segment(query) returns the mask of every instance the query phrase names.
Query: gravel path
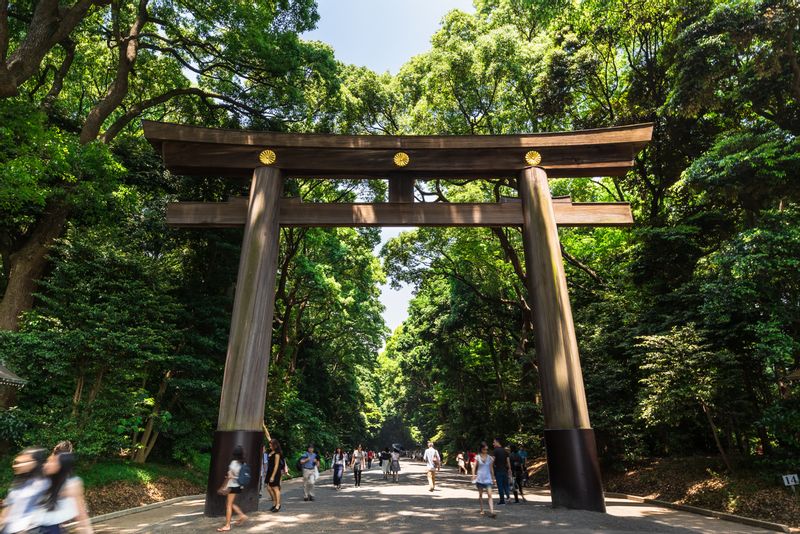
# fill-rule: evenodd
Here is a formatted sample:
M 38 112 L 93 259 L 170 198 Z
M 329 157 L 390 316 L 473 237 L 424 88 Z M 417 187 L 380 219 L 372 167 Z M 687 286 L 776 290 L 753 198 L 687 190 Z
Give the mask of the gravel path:
M 550 507 L 549 495 L 544 492 L 530 493 L 527 503 L 496 506 L 497 518 L 493 519 L 478 514 L 477 492 L 466 477 L 445 467 L 439 475 L 436 492 L 428 492 L 422 463 L 404 462 L 399 483 L 383 480 L 378 467 L 364 472 L 361 488 L 352 487 L 352 472 L 346 473 L 343 490 L 336 491 L 332 489 L 330 472 L 324 473 L 318 482 L 315 502 L 304 502 L 301 481 L 285 481 L 283 510 L 275 515 L 267 511 L 272 506 L 268 498 L 262 500 L 261 511 L 253 514 L 245 525 L 233 528 L 231 532 L 250 533 L 280 532 L 289 534 L 346 532 L 353 533 L 436 534 L 444 532 L 514 532 L 625 533 L 638 532 L 675 534 L 704 532 L 715 533 L 742 533 L 769 532 L 757 528 L 619 499 L 607 499 L 608 514 L 569 510 L 555 510 Z M 178 534 L 202 532 L 213 533 L 224 521 L 204 517 L 202 496 L 181 502 L 95 524 L 97 533 L 161 533 Z

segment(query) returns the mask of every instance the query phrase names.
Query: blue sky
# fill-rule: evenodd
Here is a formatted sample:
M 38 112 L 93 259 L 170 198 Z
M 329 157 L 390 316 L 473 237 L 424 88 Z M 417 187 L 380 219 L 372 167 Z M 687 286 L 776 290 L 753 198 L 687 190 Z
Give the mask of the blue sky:
M 331 45 L 340 61 L 361 66 L 366 66 L 380 73 L 386 71 L 396 74 L 401 66 L 412 57 L 428 50 L 430 38 L 438 29 L 442 17 L 453 8 L 473 13 L 472 0 L 317 0 L 320 17 L 317 29 L 303 35 L 303 39 L 323 41 Z
M 389 71 L 395 75 L 401 66 L 412 57 L 428 50 L 430 46 L 430 37 L 438 30 L 442 17 L 452 9 L 474 12 L 471 0 L 318 0 L 318 9 L 320 16 L 317 29 L 303 35 L 303 39 L 324 41 L 332 46 L 338 59 L 345 63 L 368 67 L 377 72 Z M 392 290 L 388 285 L 382 287 L 381 301 L 385 307 L 384 318 L 388 327 L 393 331 L 406 318 L 408 302 L 413 296 L 411 287 L 405 286 L 399 291 Z M 399 234 L 403 228 L 383 228 L 382 242 L 375 252 L 389 239 Z

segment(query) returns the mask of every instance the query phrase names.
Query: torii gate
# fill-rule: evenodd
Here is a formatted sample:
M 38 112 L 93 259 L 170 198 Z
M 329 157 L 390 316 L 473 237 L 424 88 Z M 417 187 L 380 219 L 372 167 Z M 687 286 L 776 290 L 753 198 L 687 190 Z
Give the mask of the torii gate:
M 168 205 L 167 222 L 172 226 L 196 228 L 245 226 L 222 389 L 206 497 L 205 514 L 224 515 L 224 500 L 215 493 L 222 483 L 233 446 L 242 445 L 255 474 L 260 472 L 263 416 L 268 379 L 280 226 L 522 226 L 528 289 L 533 309 L 544 420 L 546 449 L 553 507 L 606 511 L 594 435 L 590 425 L 576 339 L 556 226 L 627 226 L 633 222 L 628 203 L 574 203 L 567 199 L 551 199 L 547 177 L 585 177 L 622 175 L 633 166 L 635 155 L 652 139 L 652 124 L 558 133 L 479 136 L 360 136 L 282 133 L 211 129 L 147 121 L 143 123 L 145 136 L 162 154 L 166 168 L 176 174 L 251 177 L 249 199 L 213 203 L 179 202 Z M 497 203 L 414 203 L 414 180 L 445 177 L 460 178 L 515 177 L 518 183 L 520 201 Z M 306 203 L 282 196 L 285 177 L 334 178 L 386 178 L 389 182 L 389 200 L 381 203 Z M 243 491 L 239 504 L 245 511 L 258 509 L 256 483 Z

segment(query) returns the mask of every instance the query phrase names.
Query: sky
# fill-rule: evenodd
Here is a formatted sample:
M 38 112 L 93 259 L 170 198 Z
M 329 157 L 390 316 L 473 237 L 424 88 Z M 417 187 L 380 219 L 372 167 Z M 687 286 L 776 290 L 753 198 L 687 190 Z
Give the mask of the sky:
M 387 71 L 395 75 L 401 66 L 412 57 L 430 49 L 430 38 L 439 28 L 442 17 L 453 8 L 473 13 L 472 0 L 317 0 L 320 19 L 316 29 L 301 36 L 307 40 L 320 40 L 331 45 L 338 60 L 350 64 L 367 67 L 379 73 Z M 401 290 L 394 290 L 387 284 L 382 287 L 381 302 L 385 305 L 384 319 L 390 330 L 394 331 L 407 316 L 408 303 L 413 296 L 412 287 L 405 285 Z M 407 228 L 383 228 L 382 233 L 382 242 L 376 249 L 376 255 L 385 242 Z
M 412 57 L 428 50 L 430 38 L 439 28 L 439 24 L 443 16 L 453 8 L 471 13 L 475 11 L 471 0 L 317 0 L 320 19 L 316 29 L 303 35 L 303 39 L 324 41 L 334 48 L 337 59 L 346 63 L 367 67 L 379 73 L 388 71 L 395 75 L 401 66 Z

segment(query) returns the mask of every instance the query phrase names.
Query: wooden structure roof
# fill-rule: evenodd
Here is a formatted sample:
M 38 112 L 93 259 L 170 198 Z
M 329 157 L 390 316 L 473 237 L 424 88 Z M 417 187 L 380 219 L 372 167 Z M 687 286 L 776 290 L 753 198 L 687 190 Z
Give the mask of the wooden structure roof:
M 285 133 L 214 129 L 143 120 L 144 136 L 160 151 L 167 169 L 177 174 L 192 175 L 217 175 L 233 177 L 251 177 L 254 168 L 260 166 L 259 155 L 266 150 L 272 151 L 275 167 L 281 168 L 286 176 L 369 178 L 400 174 L 417 178 L 517 176 L 522 169 L 531 165 L 525 156 L 530 150 L 541 154 L 541 166 L 551 178 L 609 176 L 623 174 L 633 166 L 635 155 L 651 140 L 653 128 L 651 123 L 569 132 L 503 135 L 428 136 L 341 135 Z M 401 151 L 407 156 L 405 166 L 398 166 L 393 159 Z
M 19 388 L 23 386 L 27 382 L 21 378 L 4 366 L 5 365 L 0 364 L 0 386 L 11 386 Z

